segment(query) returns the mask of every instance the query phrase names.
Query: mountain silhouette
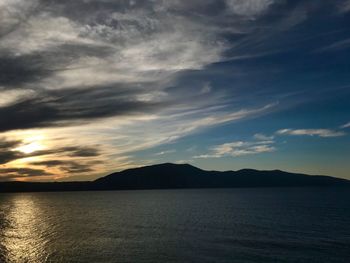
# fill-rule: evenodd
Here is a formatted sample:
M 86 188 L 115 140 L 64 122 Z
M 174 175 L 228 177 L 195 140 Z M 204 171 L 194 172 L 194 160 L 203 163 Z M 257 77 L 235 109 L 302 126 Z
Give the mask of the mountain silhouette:
M 111 174 L 93 181 L 85 182 L 47 182 L 43 183 L 25 182 L 6 182 L 0 183 L 0 192 L 37 191 L 71 191 L 94 190 L 120 190 L 143 189 L 162 189 L 185 188 L 222 188 L 245 187 L 286 187 L 309 186 L 350 186 L 350 181 L 343 179 L 327 176 L 320 176 L 292 173 L 276 170 L 263 171 L 251 169 L 244 169 L 236 171 L 208 171 L 197 168 L 188 164 L 181 164 L 165 163 L 160 164 L 129 169 Z
M 313 176 L 302 174 L 290 173 L 278 170 L 262 171 L 251 169 L 244 169 L 236 171 L 206 171 L 187 164 L 181 164 L 165 163 L 161 164 L 130 169 L 114 173 L 98 179 L 94 182 L 99 188 L 118 189 L 130 189 L 175 188 L 187 188 L 240 187 L 260 187 L 293 186 L 318 186 L 337 185 L 350 184 L 347 180 L 326 176 Z

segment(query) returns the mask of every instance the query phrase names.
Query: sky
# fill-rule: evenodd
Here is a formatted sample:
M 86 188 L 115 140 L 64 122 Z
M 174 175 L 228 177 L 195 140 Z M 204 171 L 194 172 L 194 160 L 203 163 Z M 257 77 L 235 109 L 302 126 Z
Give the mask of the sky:
M 207 170 L 236 170 L 247 168 L 267 170 L 278 169 L 294 172 L 328 175 L 350 179 L 350 0 L 148 0 L 115 0 L 0 0 L 0 180 L 48 181 L 90 180 L 127 168 L 166 162 L 188 163 Z

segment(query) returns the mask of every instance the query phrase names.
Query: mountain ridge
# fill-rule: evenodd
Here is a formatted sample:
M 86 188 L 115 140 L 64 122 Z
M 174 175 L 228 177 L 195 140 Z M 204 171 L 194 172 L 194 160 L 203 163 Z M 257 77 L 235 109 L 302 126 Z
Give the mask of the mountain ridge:
M 200 188 L 225 188 L 248 187 L 287 187 L 310 186 L 350 186 L 349 180 L 329 176 L 315 175 L 309 175 L 298 173 L 294 173 L 278 170 L 268 170 L 242 169 L 235 171 L 231 170 L 227 171 L 203 170 L 197 167 L 187 164 L 162 163 L 147 166 L 132 168 L 110 174 L 92 181 L 80 182 L 0 182 L 0 192 L 25 192 L 48 191 L 83 191 L 106 190 L 125 190 L 148 189 Z

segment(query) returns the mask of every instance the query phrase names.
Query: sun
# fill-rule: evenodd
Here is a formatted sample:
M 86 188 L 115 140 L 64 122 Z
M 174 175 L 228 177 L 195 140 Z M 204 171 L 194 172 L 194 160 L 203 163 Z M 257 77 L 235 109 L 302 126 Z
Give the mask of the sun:
M 17 149 L 17 150 L 22 152 L 26 154 L 29 154 L 37 151 L 42 149 L 43 148 L 41 144 L 38 142 L 34 142 L 20 147 L 18 148 Z
M 34 137 L 30 137 L 25 140 L 27 143 L 15 149 L 16 150 L 26 154 L 29 154 L 43 149 L 44 147 L 41 141 L 42 141 L 42 136 L 36 136 Z

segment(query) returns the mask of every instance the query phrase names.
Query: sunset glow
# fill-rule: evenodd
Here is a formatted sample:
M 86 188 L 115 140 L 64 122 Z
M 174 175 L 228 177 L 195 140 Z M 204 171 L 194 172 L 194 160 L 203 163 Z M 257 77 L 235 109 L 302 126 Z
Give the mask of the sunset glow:
M 14 149 L 17 150 L 26 154 L 29 154 L 43 149 L 44 148 L 40 141 L 33 141 L 28 144 L 26 144 L 17 148 Z
M 349 178 L 350 163 L 347 158 L 350 154 L 349 126 L 350 106 L 349 70 L 350 66 L 349 37 L 349 10 L 347 1 L 277 1 L 273 0 L 167 1 L 52 1 L 44 4 L 39 0 L 5 0 L 0 3 L 0 180 L 91 180 L 114 171 L 162 162 L 189 163 L 204 169 L 235 170 L 244 168 L 277 169 L 313 174 L 321 174 Z

